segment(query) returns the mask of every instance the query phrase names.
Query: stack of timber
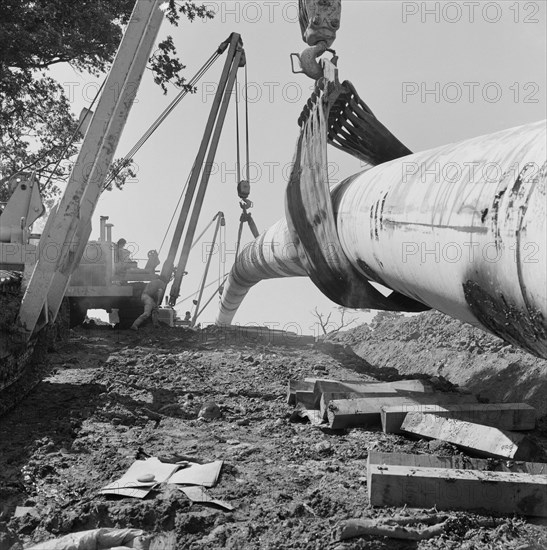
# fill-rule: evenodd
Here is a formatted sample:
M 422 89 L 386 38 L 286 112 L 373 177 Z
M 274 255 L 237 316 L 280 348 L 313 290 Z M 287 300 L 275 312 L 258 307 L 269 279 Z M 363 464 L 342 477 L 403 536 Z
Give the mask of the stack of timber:
M 476 404 L 476 396 L 457 392 L 445 392 L 435 391 L 432 385 L 422 380 L 405 380 L 386 382 L 355 380 L 342 380 L 307 378 L 303 380 L 289 380 L 287 402 L 302 411 L 315 423 L 327 423 L 331 429 L 342 429 L 356 427 L 380 428 L 382 419 L 382 407 L 400 407 L 404 408 L 436 405 L 441 407 L 471 403 Z
M 391 382 L 307 378 L 303 380 L 290 380 L 288 391 L 288 403 L 297 406 L 299 416 L 308 417 L 313 425 L 327 424 L 333 430 L 361 427 L 369 429 L 382 428 L 385 433 L 403 434 L 409 437 L 440 440 L 458 447 L 472 456 L 512 460 L 532 460 L 542 455 L 540 449 L 523 431 L 534 430 L 536 422 L 536 409 L 524 403 L 506 403 L 486 404 L 478 403 L 475 396 L 463 393 L 435 391 L 431 384 L 420 380 L 403 380 Z
M 458 510 L 543 517 L 547 517 L 547 464 L 530 462 L 497 461 L 454 456 L 444 457 L 398 453 L 369 452 L 367 466 L 367 485 L 370 504 L 374 506 L 406 506 L 416 508 L 430 508 L 435 507 L 439 510 Z

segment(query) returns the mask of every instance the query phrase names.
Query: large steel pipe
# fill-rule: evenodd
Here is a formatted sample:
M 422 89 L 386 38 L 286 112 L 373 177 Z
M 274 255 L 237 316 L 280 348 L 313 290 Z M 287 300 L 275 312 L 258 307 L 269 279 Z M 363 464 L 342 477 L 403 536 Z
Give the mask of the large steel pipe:
M 463 321 L 483 328 L 542 357 L 547 357 L 546 214 L 547 143 L 546 123 L 542 121 L 408 156 L 377 166 L 343 182 L 332 194 L 339 239 L 344 252 L 353 267 L 361 273 L 364 281 L 375 281 L 399 293 Z M 218 322 L 223 324 L 231 322 L 239 304 L 250 287 L 263 278 L 303 275 L 304 265 L 298 260 L 297 245 L 287 229 L 287 222 L 280 221 L 245 249 L 232 272 L 224 293 Z
M 297 251 L 287 226 L 286 219 L 282 219 L 265 231 L 254 241 L 245 246 L 239 254 L 224 286 L 217 324 L 227 325 L 231 323 L 238 309 L 248 292 L 254 285 L 262 280 L 274 278 L 306 276 L 307 272 L 300 262 Z
M 349 260 L 363 275 L 460 320 L 485 328 L 508 341 L 542 357 L 547 357 L 546 201 L 547 151 L 546 123 L 542 121 L 413 155 L 384 164 L 362 174 L 342 193 L 337 209 L 338 232 L 343 249 Z

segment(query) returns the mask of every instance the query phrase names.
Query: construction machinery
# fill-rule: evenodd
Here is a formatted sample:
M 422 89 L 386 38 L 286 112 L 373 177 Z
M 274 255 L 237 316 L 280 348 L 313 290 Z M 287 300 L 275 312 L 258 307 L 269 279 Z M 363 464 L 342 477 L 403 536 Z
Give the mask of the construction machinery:
M 415 155 L 380 123 L 349 82 L 338 82 L 335 51 L 331 50 L 341 19 L 341 0 L 300 0 L 302 37 L 309 47 L 297 56 L 301 71 L 316 81 L 316 89 L 299 118 L 301 130 L 286 196 L 286 217 L 260 236 L 249 214 L 245 181 L 238 182 L 243 213 L 240 223 L 248 223 L 257 239 L 240 253 L 224 287 L 218 324 L 229 324 L 247 291 L 261 279 L 286 276 L 308 276 L 328 298 L 345 307 L 413 311 L 435 308 L 461 320 L 483 328 L 541 357 L 547 356 L 545 276 L 545 185 L 546 175 L 544 122 Z M 30 175 L 13 184 L 17 196 L 0 217 L 1 278 L 13 294 L 22 284 L 23 298 L 0 319 L 5 335 L 0 346 L 0 389 L 15 388 L 27 369 L 33 348 L 57 316 L 65 296 L 69 297 L 74 323 L 91 307 L 118 309 L 126 325 L 136 313 L 143 286 L 155 276 L 155 256 L 144 269 L 118 270 L 109 225 L 103 219 L 100 240 L 89 242 L 91 220 L 138 85 L 162 21 L 161 0 L 138 0 L 103 90 L 120 90 L 117 94 L 102 93 L 89 124 L 64 195 L 50 215 L 38 244 L 32 243 L 28 228 L 42 208 Z M 166 281 L 174 277 L 169 297 L 171 307 L 176 303 L 195 233 L 237 71 L 246 64 L 240 36 L 234 33 L 217 49 L 216 56 L 226 51 L 226 61 L 167 256 L 159 274 Z M 472 179 L 466 172 L 457 184 L 447 178 L 440 182 L 414 177 L 413 172 L 441 157 L 457 163 L 498 163 L 502 168 L 499 178 Z M 364 161 L 371 167 L 330 189 L 327 174 L 327 143 Z M 501 259 L 494 261 L 484 253 L 489 241 Z M 453 255 L 469 248 L 477 253 L 471 260 Z M 441 261 L 428 262 L 428 251 L 440 249 Z M 177 250 L 183 239 L 182 250 L 175 269 Z M 326 54 L 332 54 L 332 60 L 319 59 Z M 539 256 L 530 256 L 536 244 Z M 508 169 L 512 163 L 519 166 L 518 171 Z
M 25 261 L 21 253 L 29 247 L 27 235 L 20 229 L 31 224 L 43 211 L 37 185 L 21 184 L 16 188 L 2 218 L 4 239 L 18 242 L 5 250 L 0 265 L 6 268 L 27 272 L 28 287 L 24 297 L 21 318 L 23 325 L 29 329 L 43 297 L 41 284 L 46 276 L 51 276 L 50 301 L 45 302 L 40 318 L 55 317 L 60 306 L 58 284 L 64 287 L 63 293 L 68 303 L 71 326 L 82 324 L 89 309 L 103 309 L 110 313 L 112 321 L 121 328 L 128 328 L 142 312 L 141 296 L 146 284 L 158 276 L 155 269 L 160 263 L 157 252 L 153 250 L 149 251 L 146 265 L 140 269 L 136 262 L 121 258 L 117 245 L 112 238 L 112 225 L 106 216 L 101 217 L 99 239 L 83 242 L 80 235 L 88 235 L 90 229 L 83 229 L 93 211 L 88 208 L 85 220 L 77 215 L 64 221 L 73 220 L 65 241 L 50 238 L 41 242 L 39 248 L 47 252 L 38 259 L 37 248 L 32 246 L 35 261 Z M 245 67 L 245 57 L 241 37 L 235 33 L 221 43 L 212 57 L 215 59 L 226 52 L 226 60 L 201 144 L 185 190 L 184 199 L 166 260 L 162 266 L 161 277 L 167 282 L 174 276 L 169 305 L 160 311 L 160 319 L 173 327 L 175 320 L 175 312 L 172 306 L 176 302 L 189 253 L 195 234 L 211 172 L 206 167 L 213 165 L 227 110 L 238 69 Z M 59 211 L 66 208 L 62 205 L 51 213 L 46 230 L 50 230 L 60 220 Z M 94 193 L 88 188 L 84 193 L 90 195 L 89 201 L 98 199 L 97 189 L 104 185 L 104 178 L 95 185 Z M 185 229 L 184 244 L 177 268 L 173 264 Z M 115 128 L 107 139 L 111 142 L 118 139 L 120 128 Z M 178 103 L 183 91 L 164 112 L 168 112 Z M 60 257 L 68 248 L 70 257 L 64 259 Z M 78 206 L 71 204 L 66 209 L 77 211 Z M 40 212 L 31 218 L 30 208 Z M 219 213 L 218 219 L 224 224 L 224 216 Z M 56 271 L 52 271 L 55 262 L 60 262 Z
M 92 215 L 102 192 L 108 184 L 109 168 L 163 17 L 160 0 L 137 0 L 114 62 L 104 83 L 94 113 L 87 112 L 83 118 L 87 130 L 61 200 L 51 211 L 41 236 L 30 234 L 30 226 L 44 211 L 37 184 L 31 174 L 18 174 L 12 181 L 13 192 L 0 217 L 0 413 L 16 403 L 45 373 L 42 356 L 57 331 L 52 329 L 55 319 L 68 320 L 73 325 L 83 322 L 88 309 L 105 309 L 113 314 L 112 320 L 125 329 L 144 311 L 141 296 L 147 283 L 160 275 L 166 282 L 174 279 L 169 301 L 173 306 L 176 301 L 195 233 L 237 73 L 246 63 L 241 37 L 233 32 L 217 49 L 188 85 L 193 85 L 220 56 L 225 54 L 226 60 L 197 156 L 185 189 L 184 200 L 167 257 L 159 274 L 155 270 L 160 262 L 154 250 L 150 252 L 145 266 L 140 269 L 134 261 L 120 258 L 120 249 L 112 240 L 112 225 L 105 216 L 101 219 L 99 240 L 89 241 Z M 133 155 L 187 93 L 182 91 L 129 153 Z M 160 309 L 159 319 L 172 326 L 175 322 L 175 312 L 171 305 Z M 193 320 L 181 321 L 180 325 L 195 325 L 204 286 L 202 285 Z M 245 222 L 254 227 L 248 208 L 251 201 L 245 203 Z M 181 254 L 175 269 L 176 255 L 184 234 L 184 240 Z M 224 216 L 219 212 L 216 230 L 224 224 Z
M 111 314 L 112 322 L 122 328 L 128 328 L 142 312 L 141 294 L 147 283 L 156 278 L 155 268 L 160 263 L 156 250 L 149 251 L 146 266 L 141 269 L 136 261 L 121 257 L 117 244 L 112 241 L 112 224 L 107 223 L 108 216 L 100 216 L 100 236 L 98 240 L 88 241 L 81 259 L 70 280 L 70 284 L 66 290 L 65 296 L 68 301 L 71 327 L 84 323 L 88 310 L 101 308 Z

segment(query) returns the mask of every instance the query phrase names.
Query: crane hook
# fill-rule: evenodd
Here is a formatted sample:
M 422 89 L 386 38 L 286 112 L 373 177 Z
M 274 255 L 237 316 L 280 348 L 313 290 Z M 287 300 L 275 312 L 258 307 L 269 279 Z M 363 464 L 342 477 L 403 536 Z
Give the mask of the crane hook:
M 323 68 L 317 59 L 327 51 L 328 51 L 334 54 L 332 61 L 335 65 L 337 60 L 335 51 L 327 47 L 327 43 L 324 41 L 320 42 L 307 48 L 300 54 L 291 53 L 292 72 L 296 74 L 303 73 L 314 80 L 317 80 L 323 77 Z M 295 70 L 295 58 L 298 60 L 301 70 Z

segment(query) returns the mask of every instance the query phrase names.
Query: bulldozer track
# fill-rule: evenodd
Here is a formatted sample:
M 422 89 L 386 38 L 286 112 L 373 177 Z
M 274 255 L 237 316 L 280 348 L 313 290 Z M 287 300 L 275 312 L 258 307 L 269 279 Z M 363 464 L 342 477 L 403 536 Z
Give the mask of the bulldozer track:
M 64 321 L 67 314 L 67 307 L 63 308 L 56 323 L 46 326 L 28 341 L 22 342 L 18 341 L 15 325 L 22 297 L 21 289 L 22 277 L 22 272 L 0 270 L 0 415 L 5 413 L 23 399 L 49 372 L 47 357 L 47 351 L 53 347 L 56 340 L 64 338 L 68 333 L 68 324 Z

